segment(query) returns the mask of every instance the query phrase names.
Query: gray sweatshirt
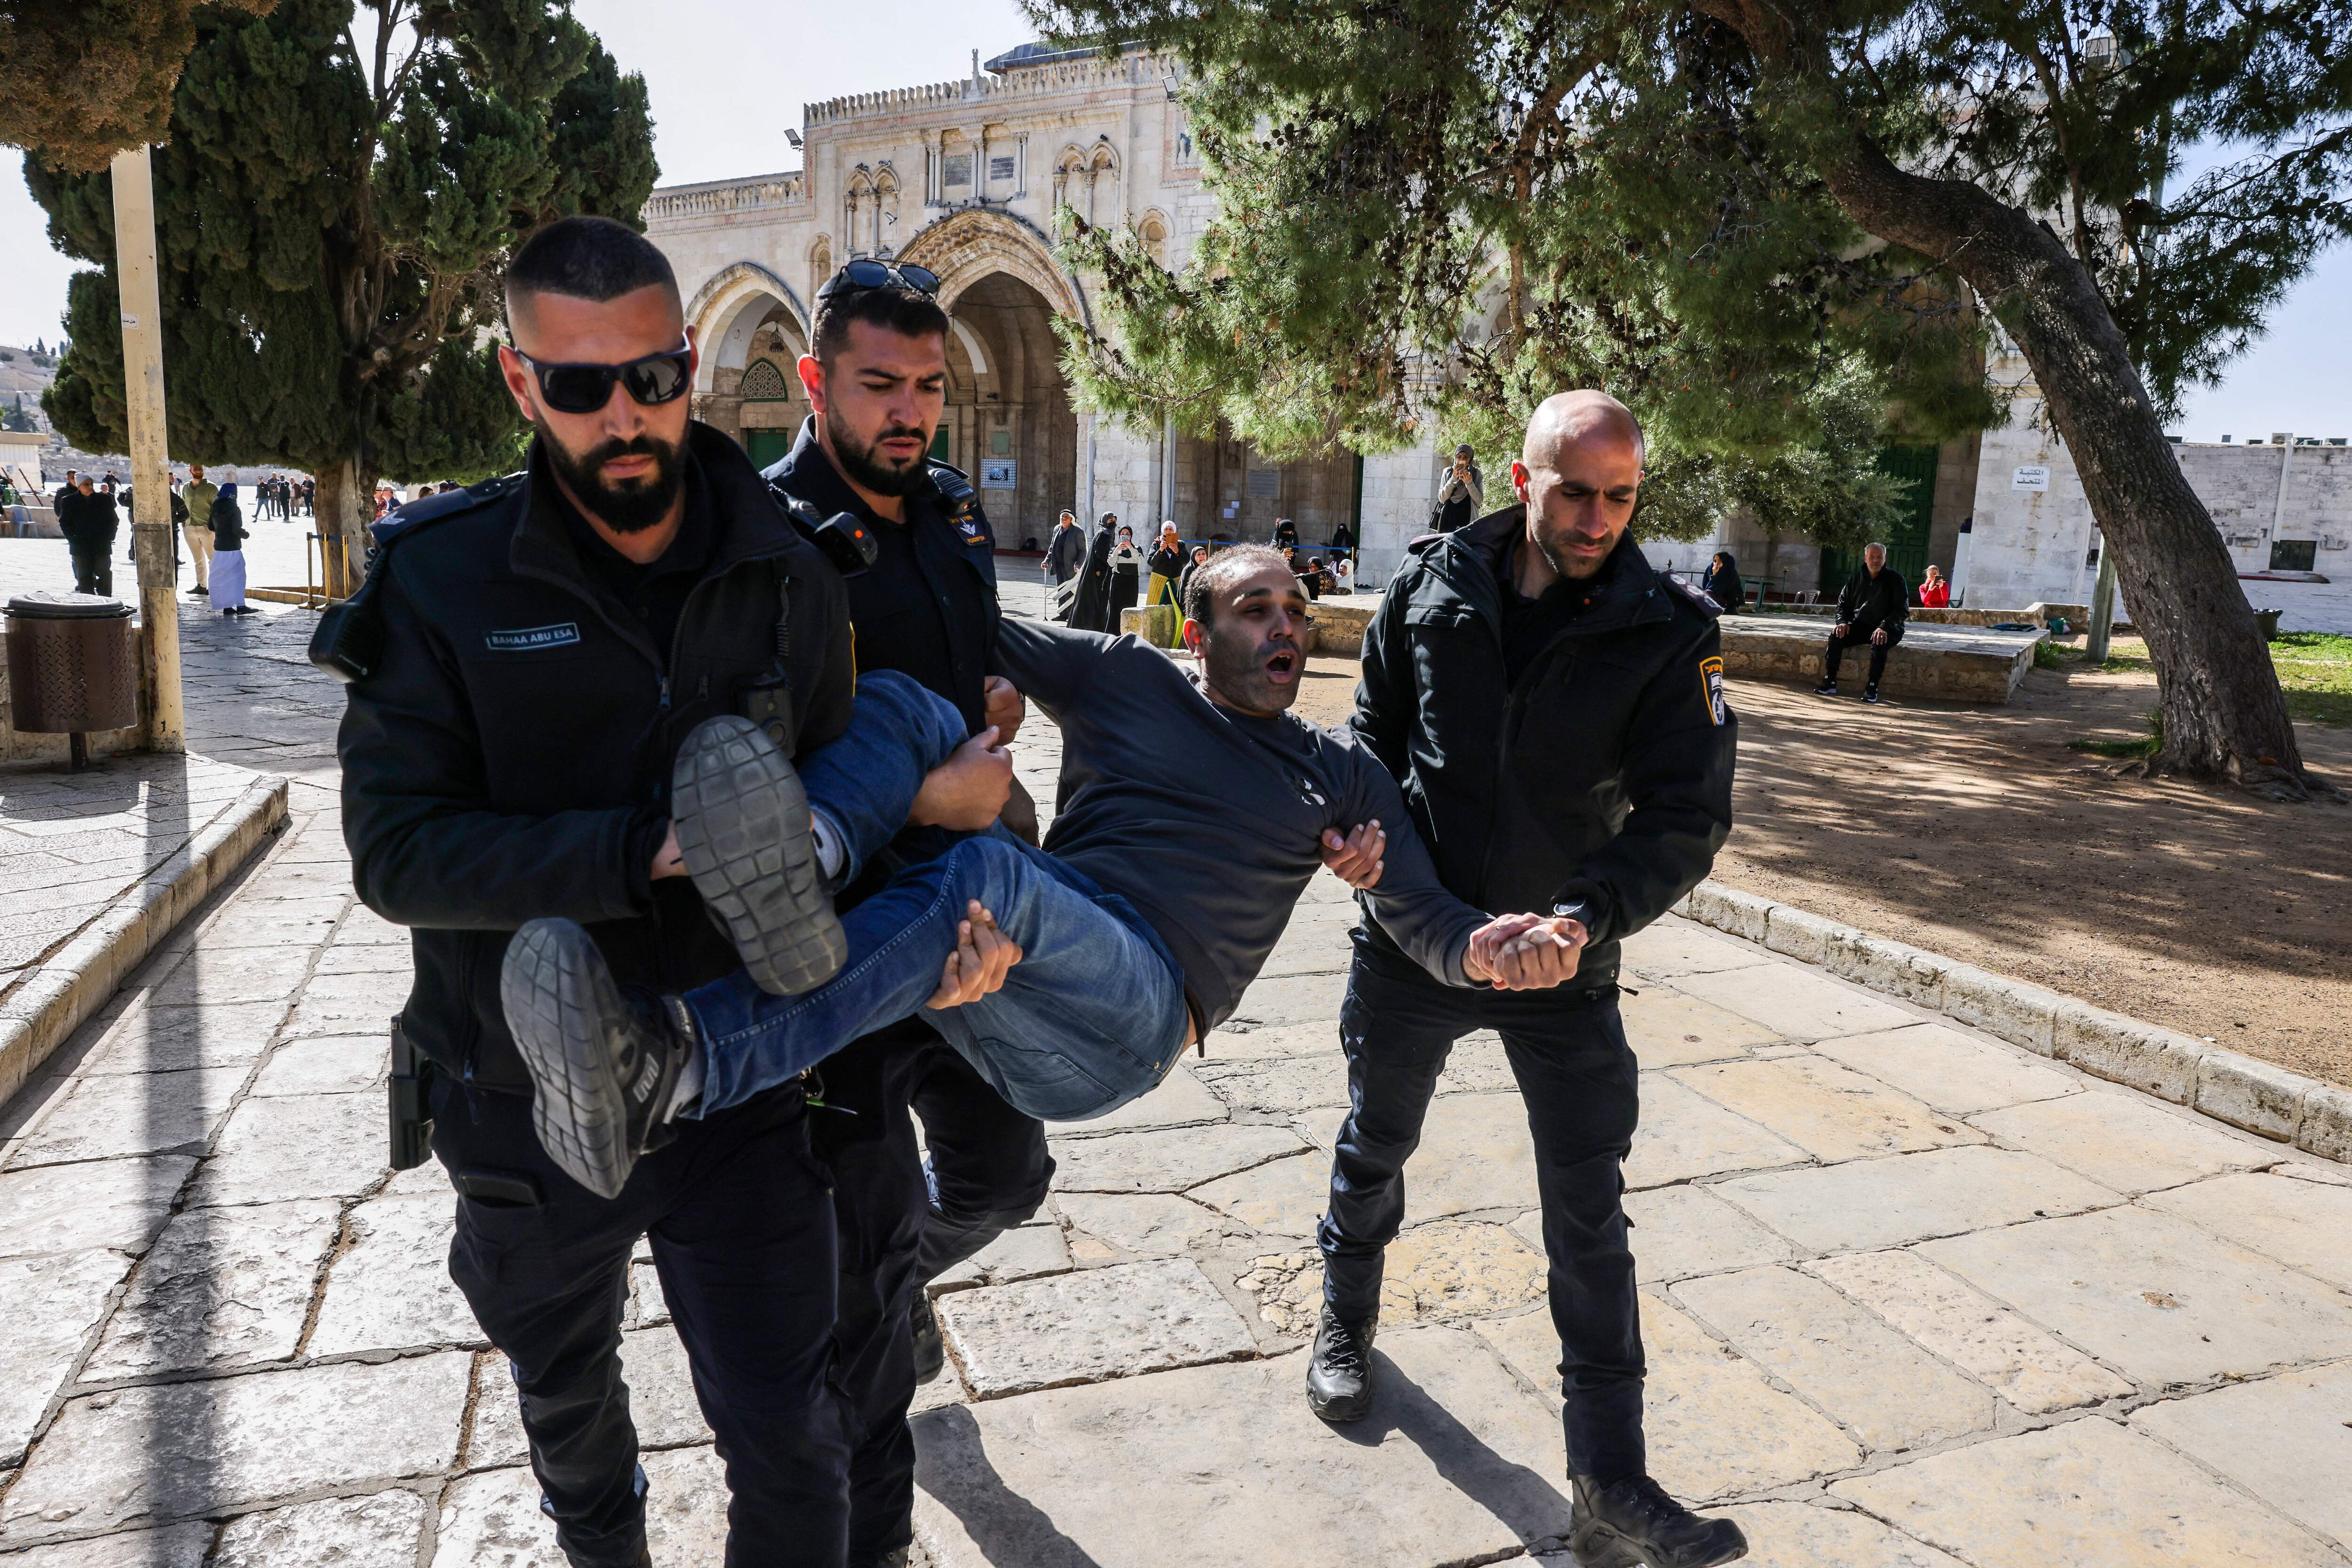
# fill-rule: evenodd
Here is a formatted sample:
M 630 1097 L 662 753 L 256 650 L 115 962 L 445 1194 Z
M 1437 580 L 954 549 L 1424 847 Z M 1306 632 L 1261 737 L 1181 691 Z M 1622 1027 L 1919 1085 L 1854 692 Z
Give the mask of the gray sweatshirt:
M 1445 984 L 1469 985 L 1461 963 L 1470 933 L 1488 918 L 1443 889 L 1391 776 L 1349 731 L 1331 732 L 1288 713 L 1260 720 L 1215 706 L 1167 655 L 1132 637 L 1112 637 L 1009 616 L 1003 621 L 998 649 L 1003 673 L 1061 727 L 1064 746 L 1055 817 L 1043 847 L 1138 910 L 1174 955 L 1206 1028 L 1228 1018 L 1280 938 L 1296 903 L 1319 866 L 1319 834 L 1328 826 L 1344 832 L 1377 817 L 1389 834 L 1382 877 L 1368 899 L 1374 916 L 1399 946 Z

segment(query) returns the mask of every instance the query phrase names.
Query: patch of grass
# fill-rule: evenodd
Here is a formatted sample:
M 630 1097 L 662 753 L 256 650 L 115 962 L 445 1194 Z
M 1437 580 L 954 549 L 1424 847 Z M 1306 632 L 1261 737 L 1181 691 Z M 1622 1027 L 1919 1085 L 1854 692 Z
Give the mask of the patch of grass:
M 2034 645 L 2033 668 L 2047 669 L 2060 668 L 2072 661 L 2073 651 L 2053 641 L 2043 640 Z
M 2271 646 L 2273 660 L 2292 715 L 2298 720 L 2340 727 L 2352 727 L 2352 636 L 2302 632 L 2282 634 Z
M 2066 742 L 2067 749 L 2118 760 L 2134 760 L 2152 756 L 2161 750 L 2163 740 L 2163 722 L 2160 710 L 2151 710 L 2146 716 L 2147 734 L 2128 740 L 2115 740 L 2094 738 L 2079 738 Z

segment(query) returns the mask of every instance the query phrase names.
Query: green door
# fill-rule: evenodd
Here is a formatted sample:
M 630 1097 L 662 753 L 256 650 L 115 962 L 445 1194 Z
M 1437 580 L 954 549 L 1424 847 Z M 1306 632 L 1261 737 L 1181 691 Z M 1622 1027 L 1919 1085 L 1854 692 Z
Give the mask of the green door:
M 1939 450 L 1936 446 L 1890 446 L 1881 449 L 1875 463 L 1880 471 L 1909 483 L 1885 543 L 1889 551 L 1887 563 L 1916 591 L 1923 577 L 1927 557 Z M 1825 598 L 1833 598 L 1862 564 L 1860 552 L 1825 547 L 1822 555 L 1821 591 Z
M 787 429 L 752 429 L 743 432 L 742 444 L 754 468 L 763 470 L 770 466 L 788 455 L 797 432 Z

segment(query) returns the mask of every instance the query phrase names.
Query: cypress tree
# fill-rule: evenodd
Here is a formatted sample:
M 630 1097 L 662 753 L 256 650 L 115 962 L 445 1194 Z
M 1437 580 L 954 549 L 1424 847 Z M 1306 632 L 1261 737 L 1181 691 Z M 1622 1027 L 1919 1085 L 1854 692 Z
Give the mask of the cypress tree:
M 58 166 L 87 174 L 104 170 L 117 151 L 163 139 L 173 87 L 195 38 L 195 0 L 0 0 L 0 146 L 43 146 Z M 267 12 L 278 0 L 214 0 L 222 7 L 250 15 Z
M 1060 33 L 1149 44 L 1188 67 L 1187 100 L 1223 202 L 1186 278 L 1166 279 L 1119 237 L 1085 236 L 1081 253 L 1102 271 L 1120 342 L 1082 344 L 1097 395 L 1178 408 L 1213 404 L 1275 428 L 1395 431 L 1423 405 L 1483 409 L 1499 426 L 1534 393 L 1581 381 L 1618 390 L 1651 424 L 1667 461 L 1728 464 L 1702 505 L 1748 484 L 1811 506 L 1771 475 L 1831 481 L 1831 505 L 1851 504 L 1853 440 L 1834 435 L 1846 386 L 1927 435 L 1991 421 L 1999 402 L 1980 366 L 1988 331 L 2019 349 L 2074 461 L 2159 677 L 2164 742 L 2150 768 L 2242 784 L 2285 799 L 2335 791 L 2305 769 L 2272 666 L 2212 519 L 2183 478 L 2162 429 L 2186 387 L 2215 379 L 2323 245 L 2352 230 L 2352 87 L 2344 0 L 2112 0 L 2089 7 L 2022 6 L 1999 0 L 1048 0 L 1038 8 Z M 2223 164 L 2183 181 L 2183 153 L 2200 142 L 2231 150 Z
M 468 479 L 511 466 L 519 425 L 488 342 L 501 325 L 495 272 L 519 237 L 557 215 L 602 212 L 634 223 L 656 175 L 645 83 L 619 68 L 560 0 L 362 0 L 377 41 L 365 57 L 354 46 L 354 0 L 284 0 L 266 17 L 204 11 L 154 167 L 172 446 L 181 459 L 289 466 L 316 476 L 320 531 L 341 535 L 356 572 L 376 480 Z M 26 170 L 59 249 L 100 266 L 70 280 L 67 321 L 70 342 L 44 405 L 68 438 L 90 450 L 123 449 L 126 419 L 110 195 L 105 177 L 73 174 L 37 148 Z

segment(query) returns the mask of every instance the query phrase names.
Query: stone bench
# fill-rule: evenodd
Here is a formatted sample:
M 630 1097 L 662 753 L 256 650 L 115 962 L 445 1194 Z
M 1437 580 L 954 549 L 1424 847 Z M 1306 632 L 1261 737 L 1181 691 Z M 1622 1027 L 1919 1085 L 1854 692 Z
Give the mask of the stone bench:
M 1910 607 L 1906 619 L 1913 625 L 1926 624 L 1968 626 L 1987 626 L 2021 623 L 2045 626 L 2052 616 L 2064 618 L 2077 630 L 2088 622 L 2088 607 L 2036 602 L 2023 609 Z M 1834 603 L 1805 605 L 1774 604 L 1762 611 L 1748 611 L 1752 615 L 1800 616 L 1819 619 L 1832 617 L 1837 610 Z
M 2032 664 L 2034 648 L 2048 634 L 1996 631 L 1983 628 L 1914 623 L 1890 656 L 1881 688 L 1885 695 L 1981 703 L 2005 703 Z M 1726 673 L 1733 677 L 1792 683 L 1818 683 L 1823 672 L 1828 626 L 1819 617 L 1740 615 L 1719 619 Z M 1867 672 L 1868 647 L 1848 647 L 1841 677 L 1858 689 Z
M 1316 631 L 1309 653 L 1354 658 L 1360 656 L 1365 631 L 1380 600 L 1370 595 L 1318 601 L 1310 606 L 1309 616 Z M 1127 608 L 1120 612 L 1119 630 L 1165 648 L 1177 647 L 1181 621 L 1172 606 Z

